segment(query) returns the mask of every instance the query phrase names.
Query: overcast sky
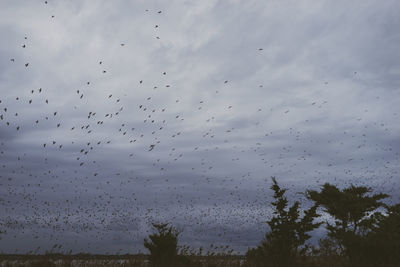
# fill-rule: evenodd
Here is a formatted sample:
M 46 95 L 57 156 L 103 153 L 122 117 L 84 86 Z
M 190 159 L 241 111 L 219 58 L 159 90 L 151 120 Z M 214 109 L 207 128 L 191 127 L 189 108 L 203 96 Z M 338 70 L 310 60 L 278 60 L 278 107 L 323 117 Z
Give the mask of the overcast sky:
M 122 1 L 14 1 L 0 2 L 0 215 L 0 251 L 9 252 L 43 251 L 58 243 L 63 251 L 105 253 L 144 251 L 143 240 L 151 230 L 150 222 L 171 222 L 182 230 L 182 243 L 191 245 L 228 244 L 241 253 L 260 242 L 267 228 L 264 222 L 269 218 L 271 195 L 271 176 L 275 176 L 280 184 L 288 189 L 289 199 L 300 199 L 304 190 L 318 187 L 327 182 L 343 187 L 352 184 L 369 186 L 392 195 L 390 201 L 399 203 L 400 102 L 400 30 L 400 1 L 283 1 L 279 0 L 185 1 Z

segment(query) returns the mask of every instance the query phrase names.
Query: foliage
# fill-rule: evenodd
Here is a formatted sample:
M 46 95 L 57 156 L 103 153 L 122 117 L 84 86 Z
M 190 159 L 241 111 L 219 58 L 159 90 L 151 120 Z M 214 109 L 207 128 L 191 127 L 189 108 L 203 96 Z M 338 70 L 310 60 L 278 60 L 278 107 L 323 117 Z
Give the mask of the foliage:
M 299 259 L 306 254 L 309 247 L 304 243 L 311 237 L 308 233 L 321 225 L 321 223 L 314 223 L 313 220 L 319 216 L 316 212 L 318 206 L 316 205 L 305 211 L 303 217 L 301 218 L 299 209 L 301 204 L 297 201 L 290 207 L 288 207 L 288 200 L 284 195 L 287 189 L 281 189 L 274 177 L 272 177 L 273 184 L 271 188 L 274 192 L 274 197 L 275 201 L 271 203 L 274 210 L 274 216 L 267 222 L 271 230 L 265 234 L 265 239 L 258 248 L 249 251 L 246 256 L 248 261 L 257 262 L 261 264 L 266 264 L 267 262 L 272 266 L 277 266 L 281 267 L 294 266 Z
M 378 222 L 367 235 L 363 243 L 362 250 L 363 259 L 362 264 L 365 266 L 377 266 L 381 265 L 388 266 L 398 266 L 400 259 L 400 204 L 387 207 L 388 213 L 387 215 L 378 214 L 376 219 Z
M 328 237 L 329 238 L 323 238 L 319 240 L 317 248 L 313 247 L 312 252 L 310 256 L 311 260 L 316 266 L 333 267 L 342 266 L 346 266 L 347 262 L 340 253 L 338 245 L 336 241 Z
M 152 266 L 157 267 L 163 267 L 176 266 L 178 259 L 178 245 L 177 247 L 179 231 L 173 227 L 168 225 L 168 223 L 164 224 L 157 224 L 153 223 L 152 225 L 157 232 L 148 236 L 150 240 L 144 239 L 144 244 L 145 248 L 149 250 L 150 254 L 149 260 Z
M 326 222 L 328 233 L 328 237 L 335 241 L 343 254 L 347 256 L 351 264 L 355 265 L 364 255 L 360 252 L 363 250 L 362 245 L 366 242 L 365 237 L 375 226 L 381 214 L 377 210 L 385 205 L 380 200 L 389 196 L 381 193 L 370 195 L 372 189 L 361 186 L 357 187 L 353 185 L 342 190 L 333 185 L 327 183 L 322 186 L 321 193 L 311 189 L 306 192 L 308 198 L 324 208 L 324 211 L 331 215 L 334 220 L 334 224 Z

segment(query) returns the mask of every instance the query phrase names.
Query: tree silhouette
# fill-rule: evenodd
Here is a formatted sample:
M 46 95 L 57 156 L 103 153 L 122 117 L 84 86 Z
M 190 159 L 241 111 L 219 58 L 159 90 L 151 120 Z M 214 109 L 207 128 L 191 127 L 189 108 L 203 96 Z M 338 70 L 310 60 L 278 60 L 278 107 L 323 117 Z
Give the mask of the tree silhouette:
M 322 186 L 321 193 L 311 189 L 306 192 L 307 197 L 324 208 L 324 211 L 331 215 L 334 220 L 334 224 L 326 222 L 329 237 L 336 241 L 340 248 L 342 253 L 348 256 L 351 264 L 356 264 L 363 256 L 361 252 L 365 239 L 366 234 L 372 230 L 378 221 L 380 213 L 376 210 L 385 205 L 379 201 L 389 196 L 382 193 L 371 195 L 371 189 L 366 187 L 360 186 L 357 187 L 353 185 L 342 190 L 333 185 L 327 183 Z
M 400 204 L 395 204 L 397 205 L 387 207 L 387 215 L 377 214 L 376 218 L 378 222 L 366 236 L 363 248 L 364 262 L 363 261 L 364 266 L 398 266 L 400 262 Z
M 177 246 L 179 231 L 167 223 L 165 224 L 157 224 L 153 223 L 152 225 L 157 232 L 149 235 L 150 240 L 144 239 L 144 246 L 149 250 L 150 254 L 149 258 L 151 266 L 156 267 L 169 267 L 176 266 L 178 259 L 178 248 Z
M 301 219 L 299 210 L 300 204 L 297 200 L 291 207 L 288 207 L 288 200 L 284 195 L 287 189 L 281 189 L 274 177 L 272 177 L 273 184 L 271 188 L 274 192 L 274 197 L 275 201 L 271 203 L 274 210 L 274 216 L 267 222 L 271 230 L 266 233 L 264 240 L 258 248 L 249 250 L 246 256 L 249 262 L 258 262 L 259 266 L 264 266 L 268 262 L 271 266 L 284 267 L 295 266 L 300 256 L 304 256 L 309 247 L 304 243 L 311 237 L 308 233 L 321 225 L 321 223 L 313 223 L 314 219 L 318 217 L 316 211 L 318 206 L 316 205 L 305 211 Z

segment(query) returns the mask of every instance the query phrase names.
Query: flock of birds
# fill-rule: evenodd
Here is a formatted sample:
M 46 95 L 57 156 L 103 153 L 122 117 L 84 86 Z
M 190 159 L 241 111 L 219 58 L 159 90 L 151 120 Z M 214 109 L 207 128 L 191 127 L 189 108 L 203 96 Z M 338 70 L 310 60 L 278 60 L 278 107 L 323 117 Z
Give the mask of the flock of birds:
M 135 97 L 133 104 L 131 95 L 116 90 L 111 93 L 94 90 L 98 84 L 89 80 L 65 93 L 65 99 L 44 86 L 0 96 L 0 238 L 8 243 L 21 244 L 20 248 L 10 251 L 4 246 L 0 247 L 8 252 L 36 252 L 50 247 L 69 250 L 72 246 L 78 251 L 131 250 L 132 246 L 122 248 L 117 244 L 135 244 L 140 248 L 143 238 L 152 230 L 149 223 L 169 221 L 184 229 L 183 240 L 198 244 L 210 240 L 243 248 L 258 242 L 266 228 L 264 223 L 268 214 L 269 176 L 304 178 L 283 183 L 289 188 L 290 197 L 300 197 L 295 192 L 328 181 L 345 186 L 352 183 L 369 185 L 393 194 L 398 186 L 396 165 L 399 161 L 398 151 L 390 145 L 384 146 L 369 140 L 369 133 L 378 132 L 384 134 L 391 131 L 390 126 L 381 122 L 364 123 L 362 117 L 355 119 L 353 128 L 316 137 L 308 128 L 318 127 L 318 123 L 307 118 L 302 122 L 303 128 L 297 125 L 276 131 L 268 125 L 272 116 L 282 121 L 293 112 L 291 108 L 271 106 L 257 106 L 244 125 L 228 122 L 241 110 L 232 103 L 226 103 L 221 95 L 229 92 L 230 81 L 223 79 L 209 97 L 199 98 L 196 105 L 180 106 L 185 100 L 174 94 L 174 84 L 166 81 L 170 73 L 166 70 L 159 73 L 159 78 L 165 80 L 165 84 L 149 85 L 152 83 L 139 78 L 134 86 L 148 94 L 145 98 Z M 21 63 L 29 71 L 36 66 L 16 55 L 9 59 L 10 69 Z M 306 109 L 321 111 L 329 104 L 329 100 L 310 100 Z M 99 75 L 110 75 L 106 60 L 99 58 L 96 64 Z M 337 152 L 326 161 L 318 158 L 326 147 Z M 223 104 L 218 114 L 210 114 L 214 100 L 219 98 Z M 30 50 L 30 36 L 22 36 L 21 49 Z M 164 16 L 164 11 L 146 9 L 145 12 L 155 16 Z M 172 101 L 161 99 L 163 89 L 168 91 Z M 371 151 L 381 156 L 369 158 L 365 151 Z M 361 153 L 344 154 L 349 147 Z M 129 44 L 119 43 L 122 54 Z M 196 129 L 197 116 L 203 119 Z M 156 24 L 153 28 L 158 32 L 162 25 Z M 322 81 L 321 87 L 329 86 L 328 82 Z M 94 98 L 97 105 L 87 105 Z M 263 53 L 264 48 L 256 48 L 256 52 Z M 262 91 L 265 85 L 256 86 Z

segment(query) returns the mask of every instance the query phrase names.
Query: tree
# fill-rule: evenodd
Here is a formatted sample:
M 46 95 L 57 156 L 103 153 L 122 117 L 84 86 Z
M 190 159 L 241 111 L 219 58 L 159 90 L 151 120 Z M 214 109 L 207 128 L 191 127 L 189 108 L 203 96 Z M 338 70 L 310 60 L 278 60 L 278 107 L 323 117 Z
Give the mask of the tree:
M 364 266 L 377 266 L 381 265 L 386 266 L 398 266 L 400 259 L 400 203 L 392 206 L 387 206 L 387 214 L 377 214 L 376 218 L 378 222 L 367 235 L 365 239 L 365 243 L 363 247 L 364 262 Z
M 321 223 L 314 223 L 313 220 L 319 216 L 316 212 L 318 206 L 316 205 L 305 211 L 301 219 L 299 208 L 300 208 L 300 204 L 297 200 L 292 206 L 288 208 L 288 200 L 284 195 L 287 189 L 281 189 L 273 176 L 272 178 L 273 184 L 271 188 L 274 192 L 274 197 L 275 201 L 271 203 L 274 211 L 274 216 L 267 222 L 270 228 L 270 231 L 266 233 L 264 240 L 258 248 L 250 250 L 247 254 L 248 261 L 252 261 L 251 257 L 263 258 L 264 265 L 268 263 L 272 266 L 286 267 L 296 265 L 296 261 L 308 251 L 308 246 L 304 243 L 311 237 L 308 233 L 321 225 Z
M 178 241 L 179 231 L 167 223 L 165 224 L 157 224 L 153 223 L 152 225 L 157 232 L 149 235 L 150 240 L 144 239 L 144 246 L 149 250 L 150 254 L 149 258 L 151 266 L 156 267 L 169 267 L 176 266 L 178 259 L 178 249 L 177 245 Z
M 312 259 L 314 262 L 315 266 L 334 267 L 342 266 L 346 266 L 347 262 L 340 253 L 336 241 L 330 238 L 323 238 L 318 241 L 318 247 L 314 247 L 313 246 L 311 256 L 312 254 Z
M 326 222 L 328 232 L 328 236 L 337 242 L 342 252 L 348 256 L 351 264 L 355 264 L 363 256 L 359 253 L 363 250 L 361 247 L 365 241 L 364 239 L 367 233 L 372 230 L 377 221 L 379 213 L 377 209 L 385 205 L 379 201 L 389 196 L 381 193 L 370 195 L 372 189 L 361 186 L 357 187 L 353 185 L 342 190 L 333 185 L 327 183 L 322 186 L 321 193 L 311 189 L 306 192 L 307 197 L 312 200 L 318 205 L 322 206 L 325 212 L 332 216 L 334 220 L 334 224 Z

